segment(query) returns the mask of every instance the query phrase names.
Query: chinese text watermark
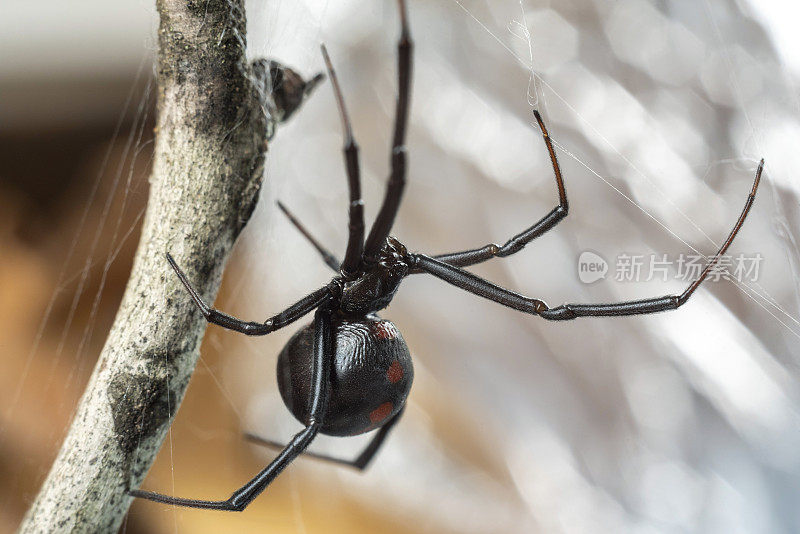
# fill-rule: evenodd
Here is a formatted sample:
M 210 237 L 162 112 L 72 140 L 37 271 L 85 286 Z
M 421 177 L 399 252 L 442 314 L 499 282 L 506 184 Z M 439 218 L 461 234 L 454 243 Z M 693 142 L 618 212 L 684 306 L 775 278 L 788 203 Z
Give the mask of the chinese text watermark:
M 578 275 L 581 282 L 589 284 L 605 278 L 613 273 L 614 279 L 619 282 L 638 282 L 655 280 L 666 281 L 672 279 L 690 282 L 698 278 L 711 258 L 698 254 L 682 254 L 670 257 L 666 254 L 633 254 L 623 253 L 618 255 L 612 268 L 603 257 L 593 251 L 583 251 L 578 258 Z M 724 254 L 718 257 L 708 274 L 707 280 L 711 281 L 728 280 L 756 282 L 760 274 L 763 257 L 760 253 L 752 254 L 739 253 L 735 255 Z

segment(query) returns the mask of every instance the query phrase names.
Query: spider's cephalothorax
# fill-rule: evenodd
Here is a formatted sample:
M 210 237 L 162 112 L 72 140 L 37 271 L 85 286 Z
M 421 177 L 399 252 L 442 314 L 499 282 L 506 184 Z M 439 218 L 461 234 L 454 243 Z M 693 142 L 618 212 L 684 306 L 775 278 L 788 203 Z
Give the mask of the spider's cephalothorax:
M 362 453 L 351 461 L 310 453 L 306 454 L 361 469 L 367 466 L 401 416 L 414 374 L 408 349 L 395 325 L 374 315 L 390 303 L 405 275 L 424 272 L 480 297 L 546 320 L 567 320 L 589 316 L 624 316 L 671 310 L 682 306 L 707 276 L 731 244 L 753 204 L 764 162 L 760 162 L 748 199 L 731 233 L 697 278 L 681 294 L 608 304 L 564 304 L 551 308 L 541 300 L 506 290 L 462 268 L 497 257 L 508 257 L 555 226 L 569 213 L 566 191 L 551 139 L 538 111 L 533 111 L 550 157 L 559 198 L 558 205 L 531 226 L 501 245 L 491 244 L 473 249 L 434 256 L 409 253 L 401 243 L 389 235 L 400 205 L 406 174 L 405 138 L 411 85 L 411 46 L 404 0 L 399 0 L 402 30 L 398 48 L 398 87 L 390 175 L 383 203 L 366 239 L 360 188 L 358 153 L 338 83 L 324 45 L 322 51 L 335 94 L 345 132 L 344 154 L 350 195 L 349 236 L 345 257 L 341 262 L 328 252 L 280 202 L 279 207 L 319 252 L 324 260 L 337 274 L 330 282 L 264 322 L 247 322 L 208 307 L 169 254 L 168 261 L 207 321 L 249 335 L 266 335 L 293 322 L 316 309 L 314 320 L 292 337 L 278 358 L 278 385 L 287 408 L 306 426 L 286 444 L 248 435 L 252 441 L 281 449 L 281 453 L 253 479 L 224 500 L 214 501 L 178 498 L 140 490 L 130 490 L 132 495 L 170 504 L 209 509 L 240 511 L 256 498 L 283 469 L 307 448 L 318 432 L 344 437 L 378 429 Z
M 345 282 L 339 306 L 342 313 L 356 315 L 379 311 L 387 306 L 395 295 L 401 281 L 409 272 L 409 259 L 406 247 L 396 239 L 390 236 L 386 241 L 375 260 L 362 262 L 362 272 L 352 279 Z

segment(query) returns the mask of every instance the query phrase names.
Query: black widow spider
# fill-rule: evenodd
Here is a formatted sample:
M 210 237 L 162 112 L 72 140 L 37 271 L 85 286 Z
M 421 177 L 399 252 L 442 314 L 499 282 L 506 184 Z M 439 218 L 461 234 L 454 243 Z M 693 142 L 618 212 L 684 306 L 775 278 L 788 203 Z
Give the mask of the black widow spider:
M 361 469 L 367 466 L 401 416 L 414 375 L 409 350 L 395 326 L 375 314 L 390 303 L 402 279 L 410 274 L 425 272 L 476 295 L 517 310 L 551 320 L 565 320 L 586 316 L 624 316 L 676 309 L 687 301 L 730 245 L 753 204 L 764 163 L 760 162 L 746 204 L 728 238 L 695 281 L 681 294 L 610 304 L 565 304 L 552 308 L 542 301 L 507 290 L 462 269 L 495 257 L 507 257 L 555 226 L 568 214 L 567 197 L 556 155 L 543 120 L 537 111 L 533 112 L 551 159 L 560 203 L 534 225 L 508 240 L 504 245 L 490 244 L 476 249 L 434 256 L 410 253 L 403 244 L 389 234 L 399 208 L 406 177 L 406 128 L 409 106 L 412 46 L 404 0 L 398 0 L 402 30 L 398 46 L 398 72 L 399 94 L 397 99 L 390 175 L 383 203 L 366 240 L 360 185 L 358 151 L 338 82 L 324 45 L 322 51 L 338 105 L 345 138 L 344 154 L 349 186 L 349 237 L 344 261 L 340 263 L 279 203 L 280 208 L 319 252 L 327 264 L 338 273 L 332 281 L 263 323 L 243 321 L 207 306 L 168 253 L 167 260 L 208 322 L 249 335 L 266 335 L 293 322 L 315 309 L 314 320 L 294 335 L 279 356 L 277 368 L 279 389 L 286 406 L 305 426 L 286 446 L 250 435 L 250 440 L 282 449 L 275 460 L 226 500 L 212 501 L 180 498 L 134 489 L 130 495 L 164 503 L 206 509 L 242 511 L 299 455 L 303 453 L 318 433 L 349 437 L 379 428 L 366 449 L 353 461 L 317 456 Z

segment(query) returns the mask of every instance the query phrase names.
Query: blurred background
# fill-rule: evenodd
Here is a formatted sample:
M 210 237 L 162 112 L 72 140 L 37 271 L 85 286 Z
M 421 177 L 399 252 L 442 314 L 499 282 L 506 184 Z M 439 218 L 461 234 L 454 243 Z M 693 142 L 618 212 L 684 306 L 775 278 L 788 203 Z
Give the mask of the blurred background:
M 400 327 L 415 359 L 416 380 L 406 415 L 368 471 L 362 474 L 300 458 L 243 514 L 214 513 L 135 501 L 123 532 L 450 533 L 788 533 L 800 531 L 800 431 L 797 171 L 800 161 L 800 45 L 795 27 L 800 7 L 775 0 L 648 1 L 644 0 L 410 0 L 410 17 L 416 45 L 408 188 L 394 234 L 413 250 L 437 254 L 505 241 L 556 206 L 553 174 L 530 109 L 540 108 L 557 145 L 572 208 L 567 220 L 511 258 L 492 261 L 473 270 L 497 283 L 551 303 L 618 301 L 683 291 L 675 260 L 663 275 L 648 276 L 651 258 L 713 253 L 729 232 L 746 199 L 759 157 L 767 161 L 758 199 L 730 254 L 761 258 L 756 276 L 706 283 L 680 311 L 649 316 L 548 323 L 476 298 L 427 276 L 409 277 L 385 315 Z M 49 469 L 105 339 L 127 279 L 147 198 L 153 122 L 154 5 L 146 0 L 63 2 L 9 0 L 0 9 L 0 392 L 0 532 L 13 532 Z M 263 197 L 227 268 L 217 307 L 247 319 L 264 319 L 326 281 L 331 275 L 306 242 L 274 208 L 279 197 L 340 256 L 346 241 L 346 192 L 338 118 L 330 86 L 326 82 L 277 136 L 269 152 Z M 252 339 L 211 327 L 192 384 L 144 488 L 187 497 L 220 498 L 245 482 L 275 454 L 243 441 L 243 430 L 284 441 L 299 427 L 282 405 L 275 383 L 276 356 L 295 328 Z M 360 141 L 368 221 L 376 214 L 386 179 L 395 87 L 396 8 L 391 1 L 273 0 L 247 3 L 251 56 L 272 56 L 308 75 L 323 69 L 318 43 L 328 43 Z M 588 250 L 607 264 L 606 276 L 590 284 L 579 278 L 578 257 Z M 354 456 L 365 440 L 321 437 L 312 450 Z M 642 274 L 630 281 L 619 269 L 624 256 L 643 258 Z

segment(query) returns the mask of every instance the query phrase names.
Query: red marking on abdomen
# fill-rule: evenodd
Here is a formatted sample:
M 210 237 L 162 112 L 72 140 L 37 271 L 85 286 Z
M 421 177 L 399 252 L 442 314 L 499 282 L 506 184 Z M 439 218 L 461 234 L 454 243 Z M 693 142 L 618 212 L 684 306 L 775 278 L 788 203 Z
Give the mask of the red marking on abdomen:
M 403 379 L 404 373 L 403 369 L 398 360 L 394 360 L 387 371 L 386 376 L 390 383 L 394 384 Z
M 369 414 L 370 421 L 373 425 L 377 425 L 390 415 L 393 409 L 393 404 L 390 402 L 385 402 L 378 407 Z
M 396 330 L 392 324 L 388 322 L 376 322 L 373 327 L 373 331 L 375 336 L 380 339 L 385 339 L 390 340 L 396 338 Z

